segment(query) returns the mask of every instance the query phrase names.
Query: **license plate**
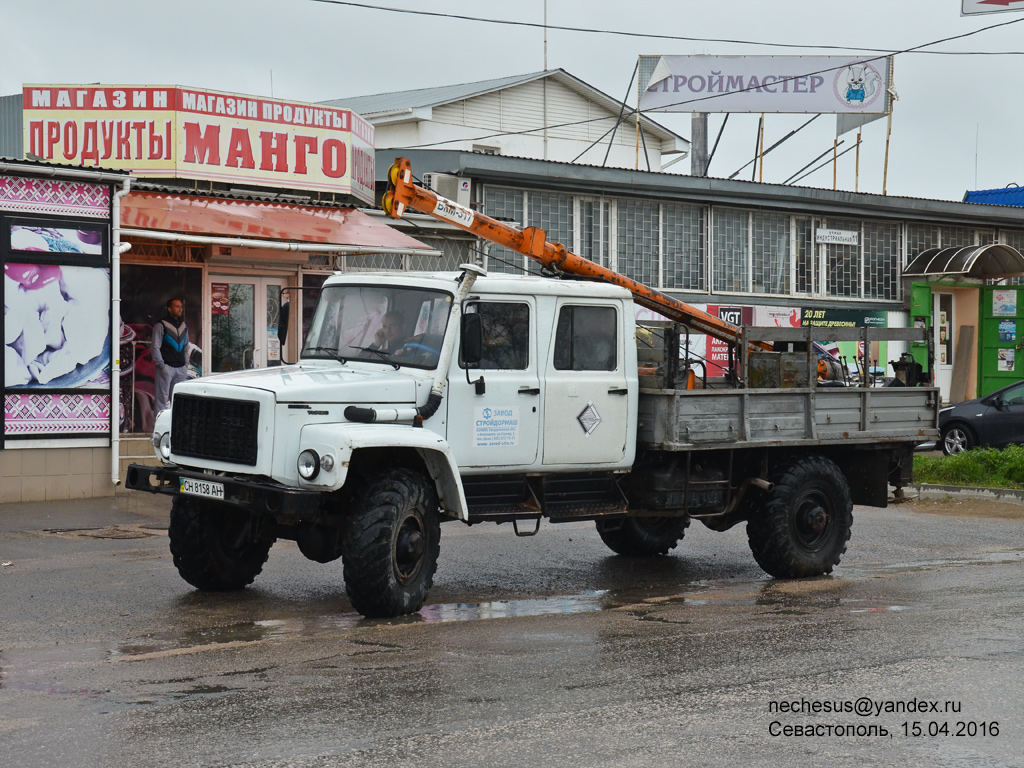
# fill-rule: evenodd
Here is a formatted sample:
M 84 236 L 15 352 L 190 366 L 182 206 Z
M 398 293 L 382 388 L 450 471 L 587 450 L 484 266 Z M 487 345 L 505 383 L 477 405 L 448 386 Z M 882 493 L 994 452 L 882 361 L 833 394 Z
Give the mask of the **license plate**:
M 179 477 L 179 489 L 181 493 L 224 500 L 224 485 L 221 483 L 195 479 L 191 478 Z

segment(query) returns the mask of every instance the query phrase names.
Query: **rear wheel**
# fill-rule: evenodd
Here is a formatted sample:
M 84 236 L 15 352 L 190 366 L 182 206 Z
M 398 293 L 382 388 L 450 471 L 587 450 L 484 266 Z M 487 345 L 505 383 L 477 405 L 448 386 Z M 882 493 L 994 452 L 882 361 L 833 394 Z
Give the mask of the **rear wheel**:
M 438 560 L 440 531 L 437 493 L 432 482 L 418 473 L 403 469 L 391 469 L 369 483 L 353 505 L 351 518 L 341 543 L 346 590 L 356 610 L 368 617 L 393 617 L 415 612 L 421 607 L 431 586 Z
M 689 517 L 630 517 L 618 520 L 597 520 L 597 529 L 602 541 L 612 550 L 618 554 L 626 556 L 641 557 L 664 555 L 674 548 L 683 537 L 689 524 Z
M 976 446 L 976 440 L 973 431 L 964 424 L 954 423 L 944 427 L 941 434 L 941 438 L 942 452 L 946 455 L 955 455 L 971 449 Z
M 829 459 L 819 456 L 796 457 L 773 471 L 769 478 L 774 484 L 773 490 L 766 493 L 764 502 L 747 523 L 748 542 L 756 561 L 769 574 L 778 578 L 801 578 L 831 573 L 845 551 L 852 529 L 852 503 L 848 484 L 839 467 Z
M 229 505 L 181 496 L 176 496 L 172 504 L 169 528 L 170 548 L 175 566 L 184 580 L 198 589 L 206 591 L 225 591 L 242 589 L 253 582 L 267 560 L 274 539 L 258 536 L 258 520 L 255 516 Z

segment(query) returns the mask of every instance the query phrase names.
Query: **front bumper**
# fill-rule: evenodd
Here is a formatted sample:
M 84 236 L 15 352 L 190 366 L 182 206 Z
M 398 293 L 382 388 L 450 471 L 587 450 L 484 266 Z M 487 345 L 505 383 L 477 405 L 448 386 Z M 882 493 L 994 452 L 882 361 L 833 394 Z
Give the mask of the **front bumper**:
M 324 496 L 323 492 L 292 488 L 268 482 L 259 482 L 227 476 L 213 476 L 176 467 L 170 467 L 130 464 L 127 470 L 125 488 L 173 496 L 184 495 L 180 489 L 182 477 L 219 483 L 224 486 L 224 497 L 222 503 L 230 504 L 257 515 L 269 515 L 279 520 L 313 520 L 319 516 Z

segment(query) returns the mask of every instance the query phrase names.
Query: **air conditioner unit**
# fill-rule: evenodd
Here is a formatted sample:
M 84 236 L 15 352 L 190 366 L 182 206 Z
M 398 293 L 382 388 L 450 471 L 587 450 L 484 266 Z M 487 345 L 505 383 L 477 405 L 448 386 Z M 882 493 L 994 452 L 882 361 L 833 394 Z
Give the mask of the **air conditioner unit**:
M 434 173 L 424 173 L 422 177 L 423 186 L 441 196 L 454 201 L 466 207 L 470 207 L 471 197 L 471 180 L 450 174 Z

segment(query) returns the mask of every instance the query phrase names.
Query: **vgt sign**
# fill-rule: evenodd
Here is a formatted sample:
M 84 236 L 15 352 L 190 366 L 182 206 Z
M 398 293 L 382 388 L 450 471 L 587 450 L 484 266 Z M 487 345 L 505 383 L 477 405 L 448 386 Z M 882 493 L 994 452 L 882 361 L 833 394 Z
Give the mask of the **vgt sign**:
M 28 85 L 23 88 L 24 144 L 28 153 L 53 162 L 129 170 L 146 177 L 173 177 L 350 194 L 366 202 L 373 203 L 374 159 L 374 128 L 350 110 L 175 86 L 114 86 Z

